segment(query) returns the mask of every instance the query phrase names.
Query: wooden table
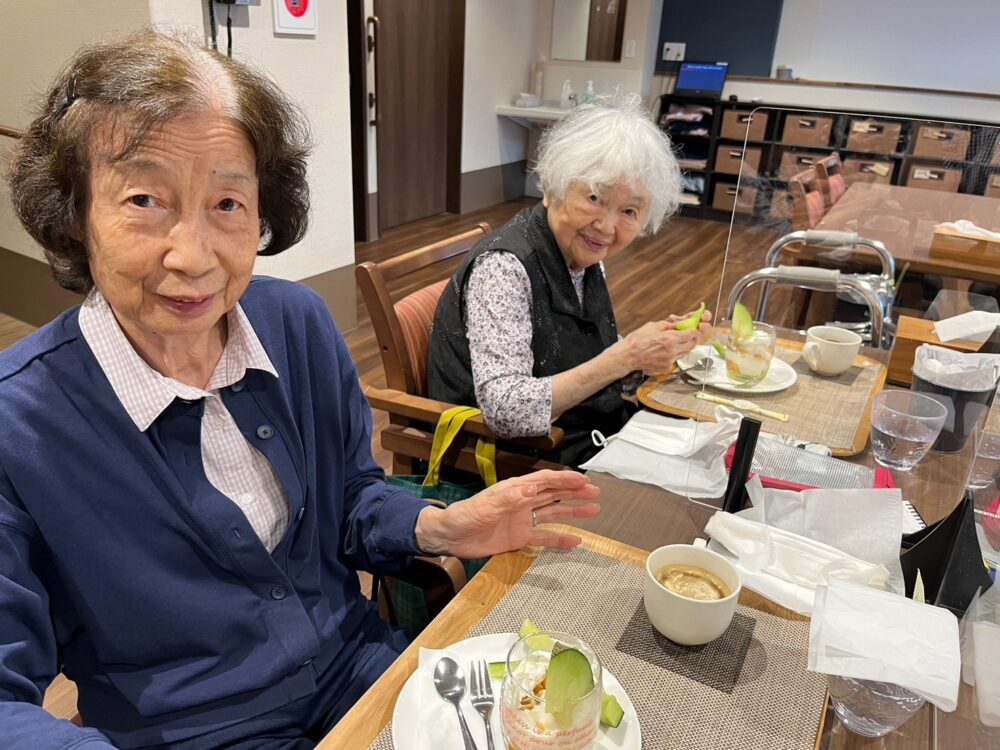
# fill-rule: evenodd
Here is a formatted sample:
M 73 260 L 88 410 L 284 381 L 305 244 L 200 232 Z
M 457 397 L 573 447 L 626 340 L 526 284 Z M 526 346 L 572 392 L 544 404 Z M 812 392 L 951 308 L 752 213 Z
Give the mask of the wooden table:
M 406 680 L 417 667 L 419 647 L 442 648 L 462 639 L 516 583 L 534 559 L 531 550 L 496 556 L 455 598 L 321 742 L 318 750 L 366 750 L 392 717 L 396 699 Z M 591 471 L 591 480 L 602 488 L 600 516 L 575 523 L 572 532 L 580 535 L 586 548 L 633 565 L 643 565 L 648 551 L 664 544 L 689 542 L 701 534 L 714 509 L 698 505 L 658 488 Z M 991 747 L 989 738 L 966 743 L 977 731 L 975 724 L 962 716 L 945 717 L 928 706 L 899 730 L 879 741 L 867 740 L 849 732 L 828 711 L 817 747 L 843 749 L 882 747 L 886 750 L 915 750 L 923 748 Z M 948 479 L 968 463 L 968 451 L 954 455 L 933 454 L 908 475 L 896 473 L 897 483 L 929 522 L 940 518 L 950 510 L 958 496 L 955 482 Z M 747 590 L 744 604 L 785 616 L 796 616 Z M 948 739 L 935 741 L 934 732 L 947 733 Z M 871 460 L 866 452 L 857 460 Z M 971 703 L 967 694 L 964 705 Z
M 816 230 L 853 231 L 864 237 L 882 241 L 895 258 L 898 266 L 909 263 L 912 271 L 1000 284 L 1000 263 L 990 255 L 957 259 L 952 255 L 938 255 L 931 251 L 935 224 L 966 219 L 985 229 L 1000 231 L 1000 200 L 976 195 L 940 192 L 916 188 L 866 183 L 854 183 L 816 226 Z M 870 263 L 876 258 L 870 251 L 860 251 L 851 255 L 851 260 Z M 804 257 L 821 257 L 825 251 L 807 248 L 797 251 Z

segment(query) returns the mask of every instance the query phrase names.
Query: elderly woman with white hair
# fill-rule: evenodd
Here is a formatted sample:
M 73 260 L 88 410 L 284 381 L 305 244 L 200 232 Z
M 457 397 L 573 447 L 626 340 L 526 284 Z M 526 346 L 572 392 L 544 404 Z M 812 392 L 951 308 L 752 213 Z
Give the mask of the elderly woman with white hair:
M 638 383 L 637 372 L 664 371 L 695 346 L 711 315 L 706 315 L 700 329 L 676 331 L 677 316 L 648 323 L 620 339 L 601 262 L 627 249 L 637 237 L 657 231 L 677 207 L 681 176 L 668 139 L 639 106 L 627 102 L 620 106 L 592 105 L 575 109 L 542 137 L 536 169 L 545 198 L 533 208 L 523 210 L 497 232 L 481 241 L 458 268 L 438 305 L 430 343 L 429 395 L 447 402 L 479 405 L 489 426 L 502 438 L 546 434 L 554 423 L 566 433 L 557 450 L 543 457 L 574 467 L 595 453 L 590 432 L 617 433 L 631 414 L 631 404 L 622 397 Z

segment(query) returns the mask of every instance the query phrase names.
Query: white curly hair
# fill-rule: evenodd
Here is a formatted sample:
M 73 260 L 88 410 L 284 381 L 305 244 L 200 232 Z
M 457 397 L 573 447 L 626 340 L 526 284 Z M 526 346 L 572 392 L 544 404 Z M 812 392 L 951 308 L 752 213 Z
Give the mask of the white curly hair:
M 554 202 L 561 203 L 572 183 L 582 182 L 592 189 L 621 184 L 635 187 L 648 197 L 649 206 L 642 231 L 643 235 L 657 232 L 666 218 L 676 212 L 681 191 L 680 171 L 668 136 L 654 123 L 638 97 L 616 97 L 616 100 L 577 106 L 542 135 L 534 168 L 543 192 Z

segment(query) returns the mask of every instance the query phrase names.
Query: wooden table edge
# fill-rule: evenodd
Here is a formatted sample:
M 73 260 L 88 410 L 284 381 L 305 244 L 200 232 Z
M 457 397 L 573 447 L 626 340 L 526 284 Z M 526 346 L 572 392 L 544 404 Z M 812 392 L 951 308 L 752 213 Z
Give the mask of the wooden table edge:
M 495 556 L 470 580 L 462 590 L 410 645 L 320 742 L 316 750 L 367 750 L 391 720 L 396 700 L 406 681 L 418 666 L 419 648 L 443 648 L 465 637 L 471 628 L 485 617 L 521 577 L 542 550 L 530 547 L 524 549 Z M 547 528 L 579 537 L 583 548 L 639 568 L 643 568 L 650 552 L 578 528 L 552 523 Z M 770 614 L 794 620 L 809 620 L 803 616 L 786 609 L 744 588 L 740 597 L 740 603 Z M 817 738 L 821 738 L 823 721 L 821 717 Z

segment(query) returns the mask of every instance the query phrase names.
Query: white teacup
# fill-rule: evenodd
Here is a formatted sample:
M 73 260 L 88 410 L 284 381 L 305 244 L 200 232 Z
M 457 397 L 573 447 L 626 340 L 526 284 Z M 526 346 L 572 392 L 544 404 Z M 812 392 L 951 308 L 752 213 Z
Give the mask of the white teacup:
M 859 351 L 862 341 L 861 336 L 853 331 L 833 326 L 813 326 L 807 330 L 807 339 L 802 354 L 810 369 L 820 375 L 839 375 L 851 367 Z
M 742 585 L 739 573 L 730 562 L 720 555 L 703 547 L 681 544 L 659 547 L 651 553 L 647 559 L 644 589 L 644 605 L 651 622 L 658 632 L 676 643 L 683 645 L 702 645 L 714 640 L 726 631 L 735 613 Z M 675 564 L 692 565 L 706 570 L 721 578 L 731 592 L 725 598 L 703 600 L 690 598 L 678 594 L 662 585 L 655 574 L 666 566 Z

